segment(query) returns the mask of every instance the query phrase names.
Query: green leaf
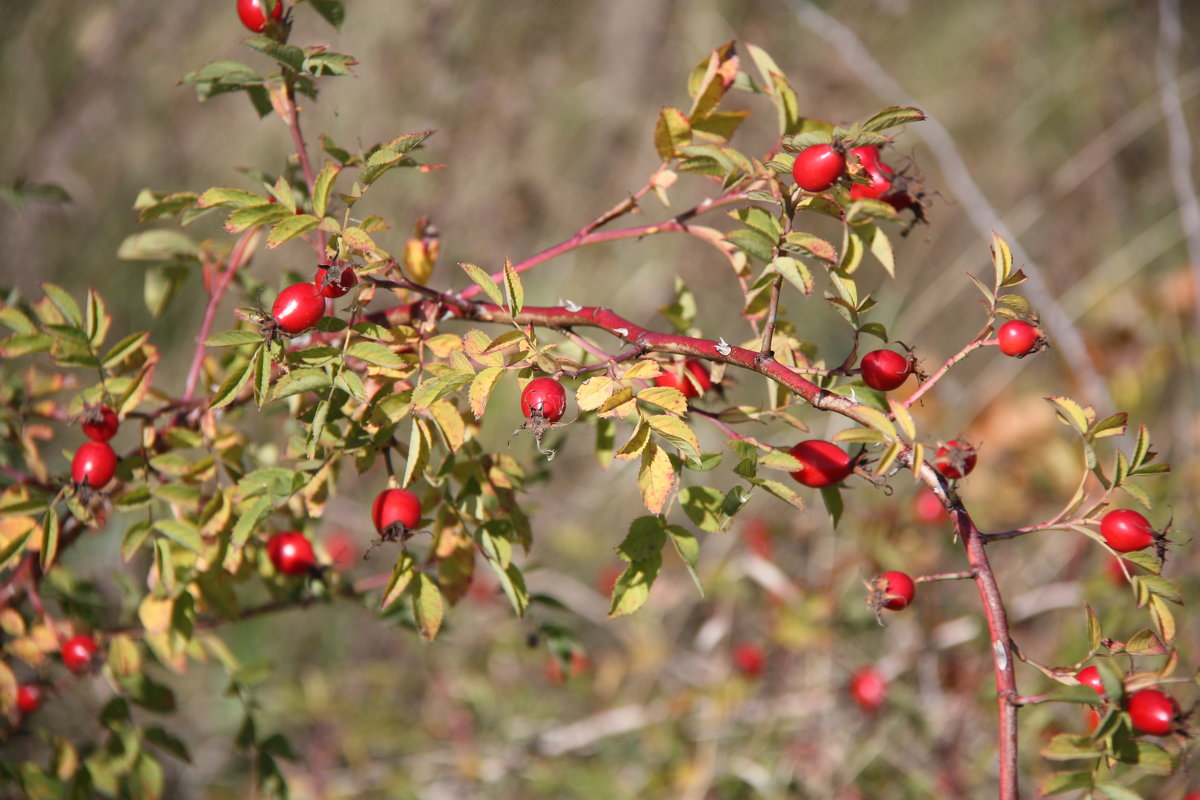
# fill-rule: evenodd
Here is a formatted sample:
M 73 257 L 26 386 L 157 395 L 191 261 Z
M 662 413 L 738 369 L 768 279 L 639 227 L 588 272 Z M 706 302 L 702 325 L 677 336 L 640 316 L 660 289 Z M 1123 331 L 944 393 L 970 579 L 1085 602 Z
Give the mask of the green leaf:
M 165 229 L 154 229 L 130 235 L 118 246 L 117 257 L 123 260 L 142 261 L 170 261 L 180 259 L 197 260 L 199 256 L 199 247 L 189 236 L 177 230 Z
M 251 206 L 260 206 L 269 203 L 269 198 L 260 194 L 232 187 L 215 187 L 207 190 L 196 200 L 195 205 L 201 208 L 210 208 L 220 206 L 236 209 Z
M 682 455 L 693 462 L 698 463 L 700 459 L 699 443 L 695 433 L 683 420 L 675 416 L 663 414 L 650 416 L 647 421 L 653 430 L 677 448 Z
M 273 227 L 267 239 L 267 249 L 273 249 L 317 227 L 320 223 L 320 219 L 314 216 L 306 214 L 297 214 L 280 222 Z
M 666 528 L 667 532 L 677 552 L 683 561 L 701 597 L 704 597 L 703 587 L 696 571 L 700 548 L 698 541 L 694 535 L 680 526 L 673 525 Z
M 520 314 L 524 303 L 524 290 L 518 274 L 512 267 L 510 262 L 506 259 L 504 267 L 504 284 L 507 303 L 513 316 Z
M 814 287 L 814 280 L 807 266 L 797 259 L 787 256 L 781 256 L 774 259 L 768 266 L 767 270 L 780 274 L 791 284 L 802 291 L 806 296 L 811 295 Z
M 683 511 L 691 522 L 702 530 L 710 532 L 720 532 L 727 517 L 722 510 L 725 500 L 725 495 L 717 489 L 701 486 L 691 486 L 681 489 L 680 500 Z
M 325 389 L 331 385 L 330 376 L 322 369 L 308 368 L 306 369 L 296 369 L 284 375 L 275 385 L 273 399 L 278 400 L 298 394 Z
M 174 757 L 186 763 L 191 763 L 191 757 L 185 742 L 159 726 L 150 726 L 143 729 L 143 735 L 145 740 L 168 753 Z
M 47 296 L 62 315 L 75 329 L 83 329 L 83 318 L 82 313 L 78 305 L 68 292 L 58 285 L 45 281 L 41 286 Z M 66 334 L 69 329 L 61 331 Z M 81 342 L 85 340 L 81 336 Z
M 431 641 L 435 638 L 442 624 L 444 613 L 444 605 L 441 593 L 436 583 L 428 576 L 423 573 L 418 573 L 413 587 L 412 602 L 414 617 L 421 635 L 427 640 Z
M 1053 737 L 1050 742 L 1041 748 L 1039 752 L 1043 757 L 1052 760 L 1063 760 L 1090 759 L 1099 757 L 1102 753 L 1099 745 L 1092 741 L 1090 737 L 1065 733 L 1061 733 Z
M 230 214 L 224 225 L 225 229 L 231 233 L 240 233 L 250 228 L 268 225 L 288 219 L 294 216 L 292 211 L 280 204 L 276 203 L 241 208 Z
M 274 500 L 269 496 L 263 496 L 257 498 L 247 509 L 241 510 L 231 535 L 231 541 L 234 546 L 240 549 L 249 539 L 251 535 L 266 518 L 274 508 Z
M 312 198 L 314 213 L 317 217 L 325 217 L 328 207 L 328 203 L 334 183 L 341 169 L 338 165 L 327 163 L 322 169 L 315 179 L 312 194 Z
M 891 106 L 881 110 L 858 127 L 865 131 L 877 132 L 901 125 L 926 120 L 926 115 L 921 110 L 914 107 Z
M 345 14 L 345 10 L 341 0 L 308 0 L 309 5 L 324 19 L 336 29 L 340 29 L 344 22 Z
M 220 60 L 205 65 L 198 69 L 186 74 L 180 79 L 181 83 L 195 85 L 198 101 L 203 102 L 218 94 L 242 90 L 250 86 L 259 86 L 263 79 L 248 65 L 236 60 Z
M 40 567 L 43 573 L 48 571 L 56 558 L 61 530 L 60 521 L 56 507 L 52 505 L 47 508 L 46 513 L 43 518 L 42 527 L 40 558 Z
M 0 548 L 0 570 L 8 569 L 16 559 L 24 553 L 26 544 L 32 536 L 33 530 L 32 528 L 23 533 L 14 537 Z
M 484 270 L 475 265 L 467 263 L 460 263 L 459 265 L 477 285 L 481 287 L 491 300 L 498 306 L 504 306 L 504 297 L 499 288 Z
M 159 519 L 154 522 L 154 529 L 165 535 L 172 540 L 197 553 L 202 553 L 204 548 L 202 540 L 197 529 L 194 525 L 179 520 L 167 519 Z
M 148 332 L 143 331 L 126 336 L 111 348 L 103 357 L 102 366 L 107 369 L 112 369 L 120 364 L 133 354 L 139 351 L 148 339 Z
M 1095 784 L 1095 788 L 1104 794 L 1110 800 L 1144 800 L 1142 795 L 1126 787 L 1107 781 L 1102 781 Z
M 775 242 L 759 231 L 751 228 L 738 228 L 726 234 L 725 239 L 747 253 L 765 262 L 771 262 L 775 256 Z
M 403 368 L 407 366 L 406 361 L 387 347 L 377 342 L 370 342 L 360 341 L 352 344 L 347 348 L 348 356 L 376 365 L 389 368 Z
M 1090 772 L 1062 772 L 1049 774 L 1042 782 L 1039 788 L 1039 796 L 1049 796 L 1069 791 L 1087 790 L 1092 787 L 1093 778 Z
M 205 347 L 236 347 L 248 344 L 261 344 L 263 340 L 262 334 L 246 330 L 229 330 L 214 335 L 204 342 Z
M 423 472 L 428 462 L 432 444 L 432 436 L 425 422 L 413 416 L 409 445 L 409 450 L 401 483 L 405 487 L 410 486 L 415 479 Z
M 414 407 L 418 410 L 426 410 L 435 402 L 444 398 L 474 380 L 475 376 L 473 373 L 456 371 L 425 381 L 417 386 L 413 393 L 412 400 Z

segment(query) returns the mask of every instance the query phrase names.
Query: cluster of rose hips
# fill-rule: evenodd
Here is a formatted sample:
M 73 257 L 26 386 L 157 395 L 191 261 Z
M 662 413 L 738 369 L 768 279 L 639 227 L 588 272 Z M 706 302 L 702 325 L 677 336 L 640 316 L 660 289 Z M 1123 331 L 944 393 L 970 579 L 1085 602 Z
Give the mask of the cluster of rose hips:
M 117 465 L 117 457 L 109 442 L 117 432 L 119 425 L 118 417 L 114 410 L 106 405 L 90 407 L 83 415 L 81 428 L 89 441 L 80 446 L 73 457 L 71 471 L 72 481 L 80 488 L 93 491 L 100 490 L 114 477 Z
M 857 158 L 870 183 L 865 184 L 855 183 L 850 186 L 850 198 L 855 199 L 873 199 L 887 203 L 898 211 L 913 205 L 914 199 L 895 170 L 880 158 L 878 147 L 870 144 L 849 149 L 849 154 Z M 824 143 L 808 147 L 796 155 L 792 170 L 795 183 L 804 191 L 814 193 L 826 191 L 848 174 L 846 152 L 841 145 Z
M 352 265 L 334 264 L 319 265 L 312 283 L 303 282 L 290 285 L 280 291 L 272 306 L 271 317 L 276 328 L 290 335 L 298 334 L 313 327 L 325 315 L 326 299 L 334 299 L 345 296 L 359 281 Z
M 97 642 L 88 634 L 77 634 L 63 641 L 60 646 L 60 657 L 65 667 L 77 676 L 91 671 L 98 652 Z M 16 697 L 16 709 L 23 715 L 28 715 L 37 711 L 45 698 L 45 690 L 42 684 L 30 682 L 18 685 Z
M 1184 715 L 1178 701 L 1157 688 L 1145 688 L 1132 693 L 1125 699 L 1124 706 L 1129 715 L 1132 728 L 1139 734 L 1162 736 L 1184 731 Z M 1099 669 L 1095 666 L 1088 666 L 1078 671 L 1075 676 L 1080 683 L 1093 689 L 1105 703 L 1109 702 Z M 1088 708 L 1089 728 L 1094 731 L 1100 720 L 1100 714 L 1093 709 Z

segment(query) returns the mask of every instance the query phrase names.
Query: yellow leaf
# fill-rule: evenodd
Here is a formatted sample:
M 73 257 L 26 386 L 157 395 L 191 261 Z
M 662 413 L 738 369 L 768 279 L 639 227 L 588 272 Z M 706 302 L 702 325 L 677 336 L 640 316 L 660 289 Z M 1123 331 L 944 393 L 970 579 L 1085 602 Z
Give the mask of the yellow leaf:
M 147 633 L 154 634 L 162 634 L 169 631 L 173 609 L 173 602 L 169 599 L 162 599 L 156 598 L 152 595 L 147 595 L 139 606 L 138 615 Z
M 496 366 L 489 366 L 477 374 L 470 387 L 468 396 L 471 409 L 476 419 L 482 418 L 489 396 L 499 377 L 503 374 L 504 370 Z
M 648 379 L 656 377 L 661 374 L 662 370 L 658 362 L 651 360 L 641 360 L 630 366 L 621 376 L 621 380 Z
M 641 466 L 638 477 L 638 486 L 642 494 L 643 501 L 649 511 L 656 514 L 661 512 L 674 485 L 675 476 L 666 452 L 650 441 L 643 452 Z
M 612 379 L 606 376 L 597 376 L 585 380 L 578 388 L 576 394 L 576 403 L 581 412 L 594 410 L 601 407 L 612 395 L 618 384 Z
M 681 416 L 687 413 L 687 401 L 682 392 L 672 387 L 662 387 L 654 386 L 641 390 L 637 395 L 637 399 L 654 405 L 674 415 Z
M 888 403 L 897 424 L 906 439 L 910 441 L 914 440 L 916 436 L 915 424 L 911 415 L 907 409 L 899 402 L 893 399 L 889 398 Z

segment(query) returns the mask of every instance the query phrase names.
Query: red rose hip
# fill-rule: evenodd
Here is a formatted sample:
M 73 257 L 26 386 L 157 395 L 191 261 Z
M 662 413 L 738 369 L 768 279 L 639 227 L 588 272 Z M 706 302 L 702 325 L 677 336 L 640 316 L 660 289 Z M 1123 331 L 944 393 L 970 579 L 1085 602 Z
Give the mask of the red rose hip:
M 877 613 L 882 609 L 897 611 L 904 609 L 913 601 L 915 594 L 915 583 L 909 575 L 900 571 L 888 571 L 876 577 L 869 585 L 870 589 L 867 601 L 869 606 Z
M 1098 694 L 1103 697 L 1105 696 L 1105 690 L 1099 670 L 1096 666 L 1088 666 L 1078 671 L 1075 677 L 1081 684 L 1093 689 Z
M 1182 715 L 1179 704 L 1170 696 L 1157 689 L 1150 688 L 1135 692 L 1128 698 L 1127 707 L 1133 727 L 1139 733 L 1157 736 L 1165 736 L 1175 730 L 1176 723 Z
M 788 453 L 801 462 L 801 469 L 790 473 L 792 477 L 803 485 L 818 488 L 832 485 L 845 479 L 854 470 L 850 455 L 833 443 L 822 440 L 805 440 L 794 446 Z
M 38 710 L 42 701 L 43 695 L 42 689 L 36 684 L 23 684 L 18 687 L 16 699 L 16 704 L 19 711 L 23 714 L 31 714 Z
M 1002 353 L 1014 357 L 1022 357 L 1038 350 L 1044 341 L 1038 329 L 1026 322 L 1018 320 L 1011 320 L 1000 327 L 997 335 L 998 345 Z
M 549 422 L 556 422 L 563 417 L 566 406 L 566 391 L 560 383 L 552 378 L 543 376 L 532 380 L 525 386 L 521 396 L 521 406 L 523 414 L 526 418 L 532 418 L 536 413 Z
M 738 672 L 748 678 L 759 678 L 765 669 L 765 657 L 761 648 L 755 644 L 743 642 L 738 644 L 733 648 L 732 655 L 733 663 Z
M 296 334 L 313 327 L 325 313 L 325 301 L 313 283 L 297 283 L 284 288 L 276 298 L 272 307 L 272 317 L 280 330 L 290 334 Z
M 72 480 L 78 485 L 98 489 L 102 488 L 114 477 L 117 464 L 116 454 L 107 442 L 89 441 L 80 446 L 73 458 L 71 472 Z
M 274 533 L 268 540 L 267 545 L 268 557 L 277 571 L 285 575 L 294 576 L 304 575 L 313 570 L 316 565 L 315 553 L 311 543 L 299 530 Z
M 404 489 L 395 488 L 385 490 L 378 495 L 372 506 L 372 520 L 378 533 L 389 539 L 398 535 L 402 537 L 416 528 L 419 523 L 422 511 L 420 502 L 416 495 Z
M 912 363 L 908 357 L 887 349 L 879 349 L 867 353 L 863 358 L 861 364 L 861 374 L 864 382 L 871 388 L 881 391 L 890 391 L 901 386 L 912 372 Z
M 267 23 L 267 14 L 265 9 L 272 0 L 237 0 L 237 12 L 241 21 L 246 28 L 255 33 L 261 33 L 265 30 Z M 284 0 L 274 0 L 274 5 L 269 17 L 274 20 L 281 19 L 283 10 Z
M 359 279 L 351 265 L 332 264 L 319 266 L 314 279 L 314 283 L 322 296 L 328 298 L 339 298 L 345 295 L 357 284 Z
M 677 366 L 667 367 L 655 380 L 655 386 L 674 388 L 684 394 L 685 398 L 692 399 L 705 394 L 713 385 L 708 372 L 703 363 L 697 359 L 687 359 L 683 364 L 681 369 Z
M 935 469 L 945 477 L 949 479 L 959 479 L 969 474 L 975 468 L 977 461 L 977 449 L 967 441 L 951 440 L 945 444 L 938 447 L 933 462 Z
M 117 432 L 119 425 L 119 420 L 114 410 L 107 406 L 90 407 L 84 414 L 81 427 L 85 435 L 93 441 L 104 442 L 110 440 Z
M 831 188 L 843 174 L 846 164 L 845 156 L 828 144 L 819 144 L 807 148 L 796 155 L 793 167 L 793 178 L 799 187 L 808 192 L 821 192 Z
M 1139 551 L 1155 543 L 1158 535 L 1144 516 L 1135 511 L 1127 509 L 1119 509 L 1108 512 L 1101 520 L 1100 533 L 1110 548 L 1119 553 Z
M 872 713 L 878 711 L 885 701 L 887 689 L 887 683 L 879 672 L 871 667 L 862 667 L 851 676 L 848 687 L 853 700 L 864 710 Z
M 76 674 L 86 673 L 91 667 L 94 658 L 98 651 L 97 643 L 89 636 L 85 634 L 79 634 L 68 639 L 62 643 L 60 655 L 65 666 L 72 672 Z

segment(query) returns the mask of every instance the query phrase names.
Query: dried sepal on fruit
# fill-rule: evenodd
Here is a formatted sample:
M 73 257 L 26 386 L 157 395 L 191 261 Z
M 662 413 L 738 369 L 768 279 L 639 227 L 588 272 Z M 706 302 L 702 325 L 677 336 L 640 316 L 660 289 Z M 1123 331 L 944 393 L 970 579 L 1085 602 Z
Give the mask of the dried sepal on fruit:
M 551 377 L 543 376 L 531 380 L 522 391 L 520 403 L 522 412 L 526 419 L 522 425 L 513 432 L 513 436 L 528 429 L 534 436 L 536 449 L 549 460 L 553 459 L 556 451 L 543 448 L 541 442 L 546 431 L 557 424 L 564 414 L 566 407 L 566 392 L 561 383 Z

